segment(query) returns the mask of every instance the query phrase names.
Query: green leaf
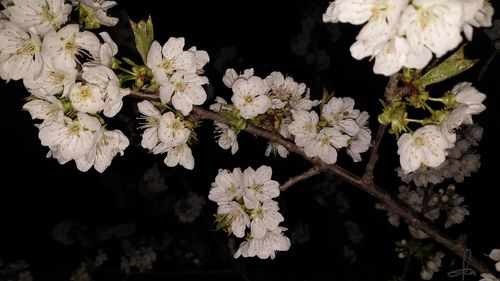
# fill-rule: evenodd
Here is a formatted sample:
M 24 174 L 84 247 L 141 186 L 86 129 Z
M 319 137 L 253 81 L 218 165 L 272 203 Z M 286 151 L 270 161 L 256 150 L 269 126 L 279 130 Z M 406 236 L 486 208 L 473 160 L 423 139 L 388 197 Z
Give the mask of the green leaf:
M 154 34 L 152 20 L 150 15 L 147 21 L 142 20 L 136 23 L 131 20 L 129 20 L 135 37 L 135 41 L 136 47 L 145 65 L 147 61 L 147 56 L 150 46 L 154 39 Z
M 424 74 L 421 78 L 417 80 L 417 84 L 421 87 L 424 88 L 429 85 L 434 84 L 446 80 L 463 72 L 471 68 L 479 60 L 473 60 L 465 58 L 464 53 L 464 48 L 462 47 L 445 60 Z

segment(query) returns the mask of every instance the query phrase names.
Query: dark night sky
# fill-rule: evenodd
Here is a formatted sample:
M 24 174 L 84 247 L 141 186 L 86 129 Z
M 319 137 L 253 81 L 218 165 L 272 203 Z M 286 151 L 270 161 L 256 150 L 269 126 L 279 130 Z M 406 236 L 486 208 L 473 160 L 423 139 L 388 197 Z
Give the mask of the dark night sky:
M 180 168 L 168 169 L 162 163 L 163 157 L 148 154 L 139 145 L 137 133 L 123 157 L 117 157 L 104 175 L 93 171 L 81 174 L 71 162 L 61 167 L 54 159 L 46 159 L 47 148 L 41 146 L 29 114 L 20 110 L 26 93 L 18 82 L 0 83 L 5 106 L 0 112 L 0 121 L 2 125 L 3 168 L 0 173 L 4 183 L 0 189 L 0 259 L 8 262 L 23 259 L 31 265 L 35 280 L 69 280 L 68 273 L 74 270 L 87 254 L 93 255 L 101 247 L 109 249 L 114 258 L 105 268 L 109 274 L 100 275 L 94 280 L 123 280 L 123 275 L 109 273 L 119 267 L 118 243 L 63 246 L 54 241 L 51 231 L 58 222 L 68 220 L 85 225 L 89 233 L 100 227 L 128 222 L 136 223 L 138 235 L 159 237 L 165 232 L 174 237 L 163 258 L 154 268 L 153 272 L 171 272 L 162 279 L 162 275 L 133 276 L 128 280 L 193 280 L 197 279 L 244 280 L 245 273 L 252 280 L 269 280 L 279 278 L 294 280 L 387 280 L 393 275 L 401 273 L 403 265 L 394 252 L 394 243 L 404 231 L 394 229 L 387 222 L 385 213 L 375 210 L 372 198 L 346 184 L 338 184 L 334 195 L 322 193 L 320 177 L 300 184 L 281 196 L 279 201 L 287 227 L 308 224 L 309 242 L 292 245 L 290 252 L 278 254 L 276 261 L 262 261 L 255 259 L 231 261 L 225 253 L 226 236 L 221 232 L 214 232 L 211 223 L 216 204 L 207 200 L 200 218 L 190 225 L 180 224 L 173 213 L 172 204 L 192 190 L 205 197 L 218 168 L 225 168 L 270 165 L 274 168 L 273 178 L 281 182 L 309 167 L 298 157 L 292 156 L 287 160 L 264 158 L 265 143 L 243 133 L 239 136 L 240 150 L 235 158 L 213 144 L 209 122 L 201 131 L 202 143 L 192 149 L 197 162 L 194 171 L 186 171 Z M 221 84 L 223 71 L 230 66 L 238 70 L 254 67 L 257 75 L 264 77 L 276 69 L 311 87 L 312 94 L 318 98 L 324 88 L 335 91 L 337 96 L 351 96 L 357 100 L 356 108 L 370 111 L 372 131 L 376 128 L 376 116 L 380 109 L 378 102 L 387 78 L 372 74 L 370 62 L 353 60 L 348 51 L 358 28 L 345 25 L 338 27 L 321 23 L 321 15 L 329 3 L 323 0 L 262 1 L 163 1 L 144 1 L 122 3 L 112 11 L 137 21 L 151 14 L 154 23 L 156 39 L 162 44 L 171 36 L 186 36 L 186 47 L 195 46 L 209 53 L 211 61 L 205 69 L 214 93 L 228 98 L 231 92 Z M 463 80 L 472 81 L 477 88 L 487 94 L 486 109 L 476 120 L 485 130 L 479 150 L 482 161 L 482 169 L 457 188 L 465 195 L 471 214 L 461 226 L 451 228 L 448 232 L 455 237 L 462 232 L 466 234 L 472 250 L 478 256 L 500 246 L 500 232 L 497 227 L 500 210 L 500 191 L 497 178 L 497 169 L 500 120 L 498 114 L 500 87 L 500 56 L 496 57 L 482 80 L 477 82 L 479 71 L 494 50 L 487 38 L 481 31 L 476 31 L 477 43 L 470 44 L 470 56 L 480 58 L 479 65 L 449 83 L 446 89 Z M 392 193 L 400 185 L 393 170 L 396 166 L 395 139 L 388 135 L 381 146 L 382 157 L 376 172 L 376 181 Z M 141 180 L 146 170 L 158 162 L 169 188 L 155 198 L 140 192 Z M 133 99 L 127 99 L 121 118 L 109 124 L 115 128 L 124 128 L 128 136 L 137 125 Z M 355 245 L 349 244 L 344 228 L 345 221 L 356 221 L 364 234 L 363 242 Z M 308 55 L 297 54 L 297 43 L 305 40 L 300 35 L 305 26 L 312 26 Z M 352 206 L 347 213 L 340 213 L 335 202 L 339 190 Z M 127 32 L 113 33 L 123 53 L 129 56 Z M 357 252 L 357 261 L 350 265 L 343 257 L 343 248 L 347 244 Z M 230 268 L 238 272 L 207 275 L 183 274 L 187 272 L 222 270 Z M 360 172 L 363 164 L 353 165 L 345 153 L 341 153 L 339 161 Z M 195 252 L 203 262 L 200 266 L 195 265 L 186 255 Z M 444 274 L 435 280 L 447 280 Z

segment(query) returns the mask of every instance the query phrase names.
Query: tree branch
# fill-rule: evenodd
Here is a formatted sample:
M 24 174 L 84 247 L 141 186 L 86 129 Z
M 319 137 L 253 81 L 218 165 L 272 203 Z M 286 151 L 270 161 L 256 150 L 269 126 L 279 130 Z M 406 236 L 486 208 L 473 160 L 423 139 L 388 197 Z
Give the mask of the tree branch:
M 308 179 L 324 171 L 324 169 L 320 166 L 314 166 L 310 168 L 310 169 L 303 173 L 297 176 L 293 177 L 289 179 L 279 187 L 281 191 L 285 191 L 292 186 L 297 183 Z
M 386 130 L 386 125 L 379 124 L 379 125 L 376 136 L 373 141 L 371 145 L 370 155 L 368 163 L 367 163 L 365 172 L 362 177 L 362 181 L 366 184 L 374 183 L 373 182 L 373 172 L 376 164 L 379 158 L 378 149 L 380 145 L 381 141 Z
M 281 144 L 289 151 L 300 155 L 312 164 L 342 179 L 363 191 L 373 196 L 383 204 L 387 210 L 404 218 L 409 225 L 424 232 L 436 241 L 457 255 L 462 258 L 467 248 L 463 241 L 455 240 L 450 239 L 430 222 L 398 199 L 392 196 L 387 192 L 373 183 L 363 181 L 362 177 L 358 176 L 335 164 L 326 164 L 320 159 L 316 157 L 311 158 L 305 155 L 303 149 L 294 144 L 291 140 L 283 138 L 280 134 L 261 128 L 249 124 L 244 130 L 256 136 Z M 207 119 L 217 121 L 225 124 L 230 125 L 227 120 L 217 113 L 203 108 L 199 106 L 193 106 L 192 113 L 196 115 L 198 119 Z M 469 262 L 471 266 L 481 273 L 489 273 L 493 275 L 495 274 L 477 258 L 471 255 Z M 155 95 L 141 93 L 131 92 L 130 96 L 141 99 L 154 100 L 158 101 L 159 97 Z M 391 80 L 394 84 L 392 76 Z

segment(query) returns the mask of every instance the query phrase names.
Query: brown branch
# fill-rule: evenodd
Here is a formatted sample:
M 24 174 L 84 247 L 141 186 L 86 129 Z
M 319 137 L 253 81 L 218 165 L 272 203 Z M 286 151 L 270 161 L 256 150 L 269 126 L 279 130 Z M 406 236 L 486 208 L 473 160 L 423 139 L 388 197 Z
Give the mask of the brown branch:
M 457 255 L 462 258 L 468 249 L 463 241 L 450 239 L 430 222 L 398 199 L 392 196 L 384 190 L 373 183 L 364 182 L 361 177 L 354 174 L 335 164 L 326 164 L 320 159 L 316 157 L 311 158 L 305 155 L 303 149 L 294 144 L 291 140 L 283 138 L 280 134 L 250 125 L 248 125 L 244 130 L 254 135 L 277 143 L 282 145 L 289 151 L 300 155 L 312 164 L 342 179 L 363 191 L 371 195 L 383 204 L 387 210 L 404 218 L 409 225 L 424 232 L 436 241 Z M 203 108 L 199 106 L 194 106 L 192 112 L 200 119 L 207 119 L 217 121 L 225 124 L 230 125 L 227 120 L 217 113 Z M 493 272 L 478 259 L 471 255 L 469 264 L 481 273 L 489 273 L 493 275 Z M 158 95 L 142 94 L 139 95 L 133 92 L 129 95 L 136 98 L 152 100 L 159 100 Z
M 314 166 L 310 168 L 310 169 L 303 173 L 297 176 L 293 177 L 289 179 L 279 187 L 281 191 L 285 191 L 292 186 L 297 183 L 308 179 L 324 171 L 324 169 L 320 166 Z
M 386 125 L 379 124 L 379 125 L 376 136 L 373 141 L 371 145 L 370 155 L 369 160 L 366 166 L 365 172 L 362 177 L 362 181 L 366 184 L 374 183 L 373 182 L 373 172 L 376 164 L 379 158 L 378 149 L 380 145 L 381 141 L 386 130 Z

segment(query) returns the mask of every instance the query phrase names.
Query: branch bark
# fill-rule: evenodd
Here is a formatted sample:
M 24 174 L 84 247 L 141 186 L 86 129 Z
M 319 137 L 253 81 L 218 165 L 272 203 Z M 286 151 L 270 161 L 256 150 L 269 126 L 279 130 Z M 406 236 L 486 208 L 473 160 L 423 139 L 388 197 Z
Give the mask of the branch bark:
M 281 191 L 285 191 L 292 186 L 301 181 L 303 181 L 309 179 L 309 178 L 319 174 L 325 170 L 322 167 L 318 166 L 314 166 L 310 168 L 310 169 L 303 173 L 297 176 L 293 177 L 289 179 L 279 187 Z
M 335 164 L 326 164 L 320 159 L 316 157 L 311 158 L 305 155 L 303 149 L 297 146 L 291 140 L 283 138 L 280 134 L 261 128 L 249 124 L 244 130 L 256 136 L 281 144 L 289 151 L 298 154 L 315 166 L 340 178 L 374 197 L 384 205 L 387 210 L 404 218 L 407 223 L 413 227 L 422 231 L 461 258 L 468 249 L 462 240 L 454 240 L 448 237 L 441 231 L 425 218 L 402 202 L 372 182 L 364 181 L 362 177 L 355 174 Z M 199 119 L 205 119 L 217 121 L 225 124 L 230 125 L 227 120 L 217 113 L 199 106 L 193 106 L 192 112 Z M 471 255 L 469 264 L 481 273 L 489 273 L 494 275 L 493 271 L 486 266 L 475 256 Z M 129 95 L 140 99 L 154 100 L 158 101 L 159 99 L 157 95 L 133 92 Z M 389 87 L 397 90 L 394 78 L 392 76 L 386 89 L 386 97 Z M 375 159 L 371 161 L 375 164 Z

